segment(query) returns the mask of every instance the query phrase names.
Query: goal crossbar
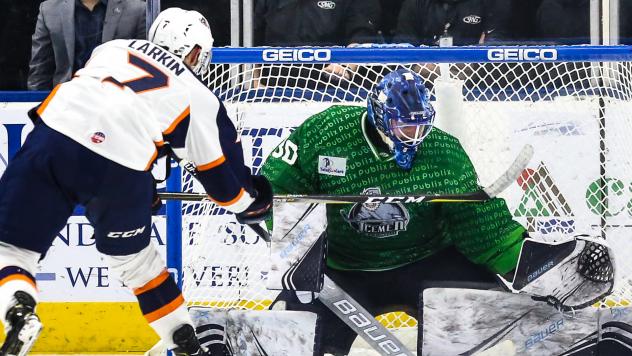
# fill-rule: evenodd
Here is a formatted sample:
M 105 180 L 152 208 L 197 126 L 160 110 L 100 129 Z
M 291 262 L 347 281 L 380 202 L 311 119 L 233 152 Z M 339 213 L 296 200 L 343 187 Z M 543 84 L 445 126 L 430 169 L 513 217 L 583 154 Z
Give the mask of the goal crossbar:
M 433 47 L 419 47 L 375 44 L 350 48 L 346 47 L 263 47 L 217 48 L 213 49 L 212 64 L 251 64 L 282 63 L 289 64 L 356 63 L 477 63 L 496 62 L 607 62 L 632 60 L 632 46 L 586 46 L 582 45 L 562 46 L 476 46 L 443 48 Z

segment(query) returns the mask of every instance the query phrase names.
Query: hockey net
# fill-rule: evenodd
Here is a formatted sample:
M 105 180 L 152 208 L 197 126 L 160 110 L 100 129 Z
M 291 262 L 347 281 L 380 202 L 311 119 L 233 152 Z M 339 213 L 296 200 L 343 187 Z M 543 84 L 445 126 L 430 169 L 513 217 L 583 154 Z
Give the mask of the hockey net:
M 343 75 L 330 75 L 324 70 L 327 64 L 217 64 L 204 80 L 225 102 L 230 114 L 238 123 L 247 161 L 257 173 L 268 154 L 307 117 L 333 104 L 365 105 L 366 92 L 386 73 L 398 67 L 410 68 L 420 73 L 427 81 L 437 113 L 437 126 L 459 138 L 477 170 L 481 186 L 487 185 L 505 170 L 525 143 L 535 146 L 535 156 L 519 180 L 502 194 L 515 218 L 532 232 L 549 239 L 581 233 L 604 237 L 616 250 L 617 278 L 614 294 L 598 306 L 628 305 L 632 297 L 632 281 L 625 276 L 632 276 L 632 99 L 632 64 L 627 61 L 557 61 L 453 63 L 428 64 L 422 57 L 404 64 L 395 59 L 386 64 L 357 63 L 357 68 L 346 67 Z M 211 203 L 185 203 L 182 207 L 182 271 L 184 296 L 190 304 L 226 308 L 266 309 L 277 293 L 264 288 L 269 254 L 266 244 L 247 228 L 237 223 L 232 215 Z M 402 313 L 392 313 L 381 316 L 381 321 L 389 327 L 415 326 L 415 319 Z M 200 186 L 186 174 L 182 174 L 183 191 L 201 191 Z

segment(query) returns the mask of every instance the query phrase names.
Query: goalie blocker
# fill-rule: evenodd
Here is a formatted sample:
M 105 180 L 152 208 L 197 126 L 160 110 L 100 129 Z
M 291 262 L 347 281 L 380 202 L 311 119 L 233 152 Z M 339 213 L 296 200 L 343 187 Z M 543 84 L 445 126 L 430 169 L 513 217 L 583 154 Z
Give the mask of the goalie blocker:
M 309 203 L 305 204 L 274 201 L 274 225 L 270 249 L 270 268 L 266 288 L 276 290 L 290 290 L 312 292 L 319 292 L 323 286 L 326 246 L 326 212 L 324 204 Z

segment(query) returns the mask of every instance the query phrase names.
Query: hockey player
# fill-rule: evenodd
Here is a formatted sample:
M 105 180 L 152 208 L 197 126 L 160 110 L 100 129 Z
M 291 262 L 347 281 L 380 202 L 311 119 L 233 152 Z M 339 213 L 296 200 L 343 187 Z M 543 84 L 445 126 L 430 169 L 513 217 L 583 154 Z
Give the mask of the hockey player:
M 85 205 L 87 218 L 94 225 L 96 246 L 125 285 L 132 289 L 147 321 L 166 345 L 178 355 L 207 355 L 207 351 L 200 348 L 180 291 L 150 239 L 152 204 L 157 204 L 150 169 L 158 156 L 166 152 L 185 158 L 197 166 L 197 176 L 210 198 L 245 222 L 261 221 L 271 207 L 271 190 L 266 178 L 251 175 L 244 163 L 241 146 L 223 103 L 195 77 L 206 71 L 211 54 L 213 39 L 206 19 L 197 12 L 174 8 L 162 11 L 149 30 L 148 40 L 114 40 L 96 48 L 85 68 L 79 70 L 71 81 L 57 86 L 44 101 L 29 113 L 36 125 L 0 180 L 0 315 L 8 332 L 0 354 L 26 355 L 42 327 L 35 311 L 37 300 L 35 274 L 38 262 L 45 254 L 77 204 Z
M 495 198 L 484 203 L 420 204 L 380 203 L 327 206 L 328 240 L 327 275 L 369 311 L 375 315 L 399 309 L 416 317 L 421 290 L 445 281 L 452 286 L 489 288 L 497 285 L 496 275 L 505 275 L 511 282 L 526 235 L 525 228 L 513 219 L 503 199 Z M 337 195 L 354 194 L 403 195 L 415 193 L 464 193 L 478 190 L 477 175 L 471 162 L 457 139 L 433 126 L 435 112 L 429 101 L 427 91 L 419 75 L 408 70 L 399 69 L 386 75 L 370 94 L 366 107 L 335 105 L 309 118 L 272 152 L 261 171 L 271 182 L 275 194 L 318 194 Z M 307 304 L 298 301 L 294 293 L 285 290 L 276 301 L 285 301 L 287 309 L 315 311 L 323 321 L 320 353 L 347 354 L 356 334 L 317 300 Z

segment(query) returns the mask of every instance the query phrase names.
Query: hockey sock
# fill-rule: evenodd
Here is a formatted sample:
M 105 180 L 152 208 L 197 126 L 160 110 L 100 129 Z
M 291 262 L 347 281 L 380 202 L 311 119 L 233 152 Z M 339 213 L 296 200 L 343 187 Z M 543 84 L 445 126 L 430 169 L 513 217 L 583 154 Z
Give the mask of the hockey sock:
M 173 279 L 167 271 L 163 270 L 160 274 L 141 287 L 134 289 L 134 293 L 137 297 L 140 308 L 148 323 L 156 332 L 161 338 L 170 350 L 176 346 L 173 340 L 173 332 L 184 324 L 192 324 L 191 320 L 184 304 L 184 299 L 179 288 Z

